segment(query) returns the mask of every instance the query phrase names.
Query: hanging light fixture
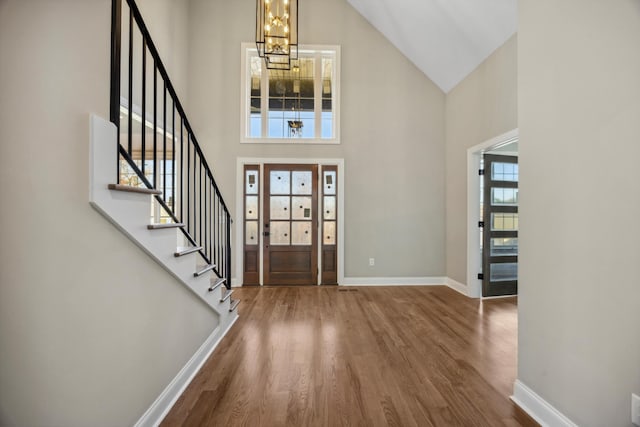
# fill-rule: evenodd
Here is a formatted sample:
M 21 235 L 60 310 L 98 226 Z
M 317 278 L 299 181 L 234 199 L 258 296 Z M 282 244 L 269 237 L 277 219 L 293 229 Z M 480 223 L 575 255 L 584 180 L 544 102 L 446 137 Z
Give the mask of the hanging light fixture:
M 301 85 L 299 73 L 300 69 L 298 64 L 294 64 L 292 69 L 293 73 L 293 93 L 297 95 L 297 107 L 294 100 L 292 108 L 294 115 L 293 120 L 288 120 L 289 132 L 289 137 L 296 137 L 301 138 L 302 134 L 303 122 L 300 117 L 301 109 Z
M 264 58 L 268 69 L 290 70 L 292 60 L 298 59 L 298 0 L 257 0 L 256 19 L 256 44 L 259 56 Z

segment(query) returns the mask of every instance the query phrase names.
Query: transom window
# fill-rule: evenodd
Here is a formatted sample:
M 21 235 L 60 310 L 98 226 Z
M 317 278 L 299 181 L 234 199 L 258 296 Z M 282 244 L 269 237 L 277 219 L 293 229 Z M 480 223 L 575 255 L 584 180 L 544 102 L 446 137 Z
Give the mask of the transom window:
M 241 139 L 243 143 L 311 143 L 339 144 L 339 46 L 299 46 L 298 60 L 292 61 L 291 70 L 267 70 L 264 59 L 259 57 L 254 44 L 244 43 L 242 47 L 242 67 L 243 71 L 242 94 Z

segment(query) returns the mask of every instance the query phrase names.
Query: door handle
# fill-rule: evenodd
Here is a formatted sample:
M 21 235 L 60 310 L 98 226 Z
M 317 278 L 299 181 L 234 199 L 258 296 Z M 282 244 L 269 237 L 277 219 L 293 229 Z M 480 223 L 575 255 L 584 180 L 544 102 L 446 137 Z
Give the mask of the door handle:
M 267 237 L 271 235 L 270 234 L 268 231 L 264 231 L 263 234 L 263 236 Z

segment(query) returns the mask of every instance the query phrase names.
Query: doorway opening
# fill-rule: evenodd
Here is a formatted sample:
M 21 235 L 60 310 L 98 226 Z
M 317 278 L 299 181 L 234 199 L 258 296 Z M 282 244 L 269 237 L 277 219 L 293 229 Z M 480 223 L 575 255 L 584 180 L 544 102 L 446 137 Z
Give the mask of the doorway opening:
M 509 295 L 513 295 L 517 289 L 517 248 L 512 247 L 517 244 L 517 199 L 514 207 L 513 199 L 505 201 L 505 197 L 517 196 L 517 182 L 514 186 L 512 181 L 504 181 L 504 174 L 499 176 L 493 175 L 496 180 L 491 180 L 493 172 L 484 167 L 484 155 L 492 155 L 515 158 L 517 163 L 519 133 L 516 129 L 467 149 L 467 278 L 468 296 L 476 298 Z M 491 209 L 485 209 L 484 201 L 489 201 Z M 491 256 L 491 243 L 494 244 L 494 257 Z M 497 161 L 496 164 L 513 163 L 513 160 L 504 162 Z M 503 264 L 494 266 L 493 277 L 491 270 L 491 264 Z M 493 195 L 497 197 L 492 207 L 491 203 Z M 490 185 L 485 189 L 485 176 Z M 506 225 L 514 229 L 502 230 Z M 502 242 L 503 251 L 497 249 Z M 492 218 L 499 221 L 492 224 Z M 490 285 L 492 276 L 494 284 Z
M 259 159 L 239 158 L 237 165 L 236 215 L 239 223 L 236 227 L 236 283 L 249 286 L 272 285 L 337 285 L 344 279 L 344 229 L 343 225 L 344 163 L 342 159 Z

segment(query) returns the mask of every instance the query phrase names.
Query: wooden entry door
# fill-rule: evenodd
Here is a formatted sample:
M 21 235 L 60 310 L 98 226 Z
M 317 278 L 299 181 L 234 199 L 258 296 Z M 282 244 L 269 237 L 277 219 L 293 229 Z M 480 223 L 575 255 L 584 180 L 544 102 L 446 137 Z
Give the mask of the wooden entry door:
M 317 165 L 268 165 L 264 167 L 264 221 L 263 281 L 264 285 L 317 285 L 318 267 L 318 223 L 317 212 L 318 198 Z

